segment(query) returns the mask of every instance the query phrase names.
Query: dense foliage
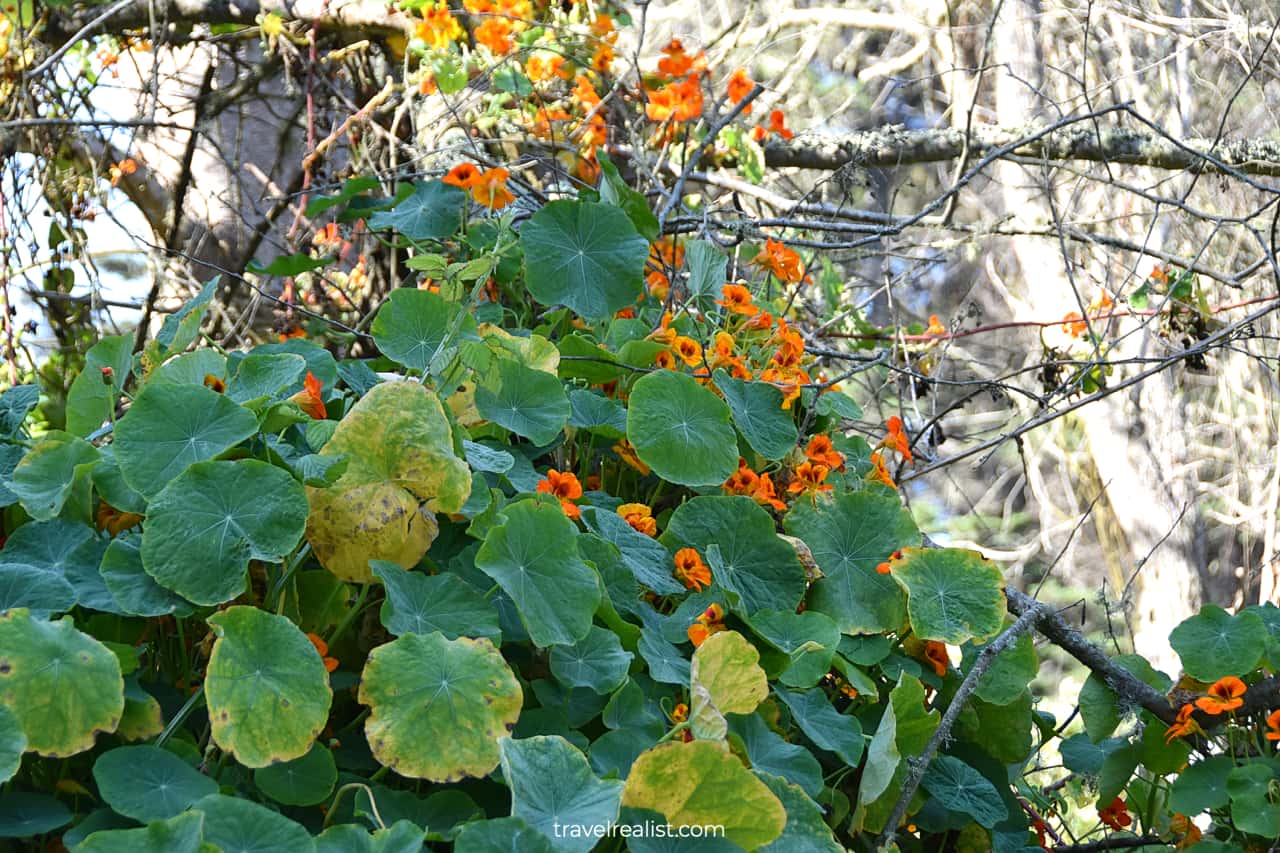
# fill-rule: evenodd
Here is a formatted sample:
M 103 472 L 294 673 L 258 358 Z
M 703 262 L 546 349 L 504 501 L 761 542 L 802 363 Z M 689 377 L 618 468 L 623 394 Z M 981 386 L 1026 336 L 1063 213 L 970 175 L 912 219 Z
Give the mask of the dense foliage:
M 568 122 L 566 160 L 581 186 L 533 208 L 514 205 L 510 171 L 467 163 L 384 196 L 376 180 L 353 178 L 340 193 L 310 199 L 308 216 L 329 218 L 309 252 L 274 260 L 261 274 L 294 278 L 299 290 L 360 289 L 364 258 L 352 259 L 346 239 L 367 228 L 411 270 L 371 321 L 376 358 L 337 358 L 355 335 L 316 324 L 245 352 L 196 346 L 216 282 L 178 312 L 135 354 L 132 335 L 99 339 L 67 394 L 65 430 L 30 430 L 39 389 L 20 385 L 0 395 L 0 496 L 7 507 L 0 584 L 0 836 L 87 851 L 418 850 L 425 840 L 464 851 L 593 849 L 600 825 L 719 826 L 719 840 L 609 837 L 601 849 L 661 850 L 1030 849 L 1129 835 L 1200 850 L 1263 849 L 1280 836 L 1273 670 L 1280 665 L 1280 608 L 1204 609 L 1171 637 L 1185 670 L 1177 684 L 1135 655 L 1111 663 L 1168 698 L 1164 716 L 1099 669 L 1078 697 L 1083 729 L 1038 710 L 1029 685 L 1037 674 L 1036 609 L 1017 619 L 1000 569 L 974 551 L 932 547 L 899 502 L 893 470 L 912 460 L 913 440 L 893 417 L 876 447 L 843 428 L 862 414 L 856 401 L 816 367 L 794 305 L 825 276 L 783 240 L 739 244 L 731 258 L 715 243 L 668 232 L 602 149 L 609 132 L 590 75 L 607 73 L 613 23 L 604 14 L 574 19 L 590 36 L 555 43 L 582 64 L 544 47 L 525 10 L 493 7 L 473 38 L 492 57 L 535 46 L 494 95 L 520 98 L 534 125 Z M 644 95 L 653 150 L 719 155 L 749 178 L 760 166 L 758 139 L 787 130 L 780 113 L 757 128 L 726 120 L 712 139 L 689 135 L 710 91 L 704 63 L 673 43 Z M 424 89 L 466 84 L 460 29 L 444 5 L 425 3 L 416 44 Z M 946 328 L 866 329 L 870 337 L 906 335 L 923 356 Z M 721 90 L 745 117 L 754 85 L 736 72 Z

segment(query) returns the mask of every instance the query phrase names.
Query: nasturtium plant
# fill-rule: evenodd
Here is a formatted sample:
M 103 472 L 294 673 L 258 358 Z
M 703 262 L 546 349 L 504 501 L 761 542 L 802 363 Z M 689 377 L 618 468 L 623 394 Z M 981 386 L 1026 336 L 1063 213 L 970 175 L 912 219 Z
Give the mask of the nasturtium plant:
M 115 853 L 510 851 L 748 851 L 1113 849 L 1133 844 L 1201 850 L 1271 849 L 1279 840 L 1280 608 L 1203 609 L 1171 633 L 1183 670 L 1175 681 L 1143 657 L 1093 646 L 1071 618 L 1018 592 L 1021 575 L 969 549 L 936 546 L 916 524 L 944 451 L 944 410 L 932 395 L 955 391 L 944 354 L 957 322 L 882 327 L 847 301 L 847 272 L 820 252 L 829 241 L 780 217 L 719 237 L 702 188 L 717 169 L 758 183 L 789 133 L 781 108 L 748 118 L 744 103 L 761 68 L 717 68 L 677 40 L 629 93 L 614 73 L 625 11 L 609 2 L 503 6 L 399 0 L 411 38 L 389 40 L 411 78 L 389 95 L 468 92 L 450 106 L 473 137 L 416 161 L 409 185 L 359 173 L 326 193 L 313 182 L 290 253 L 247 269 L 275 305 L 270 342 L 239 346 L 216 302 L 217 280 L 164 319 L 159 332 L 64 340 L 56 370 L 0 394 L 0 837 L 35 848 Z M 508 169 L 485 133 L 523 130 L 553 147 Z M 1040 702 L 1049 676 L 1082 687 L 1064 714 Z M 258 22 L 272 51 L 290 39 L 282 12 Z M 701 835 L 679 839 L 611 831 L 669 824 Z M 1187 272 L 1168 291 L 1199 287 Z M 1068 670 L 1063 649 L 1089 670 Z

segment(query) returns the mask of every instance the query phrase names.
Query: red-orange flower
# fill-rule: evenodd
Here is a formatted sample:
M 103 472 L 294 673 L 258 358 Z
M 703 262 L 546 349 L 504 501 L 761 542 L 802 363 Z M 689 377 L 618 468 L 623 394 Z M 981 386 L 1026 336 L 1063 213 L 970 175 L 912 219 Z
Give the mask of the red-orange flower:
M 925 333 L 927 335 L 937 337 L 945 336 L 947 333 L 947 329 L 941 322 L 936 314 L 929 315 L 929 323 Z
M 737 68 L 730 77 L 727 84 L 727 92 L 729 101 L 733 104 L 739 103 L 754 89 L 755 85 L 744 68 Z M 742 110 L 741 115 L 749 115 L 753 106 L 749 104 Z
M 141 515 L 117 509 L 104 501 L 99 500 L 95 518 L 98 529 L 107 531 L 111 536 L 115 536 L 122 532 L 139 524 L 144 519 Z
M 740 456 L 738 469 L 727 480 L 721 487 L 727 494 L 750 495 L 754 492 L 758 483 L 758 476 L 747 464 L 745 459 Z
M 552 54 L 534 54 L 526 61 L 525 72 L 533 83 L 541 83 L 549 81 L 559 76 L 566 60 L 563 56 Z
M 794 494 L 803 493 L 813 493 L 832 490 L 833 486 L 824 482 L 830 470 L 826 465 L 809 461 L 805 461 L 795 468 L 794 477 L 788 487 L 788 491 Z
M 902 555 L 902 550 L 895 550 L 890 556 L 887 561 L 882 562 L 877 565 L 876 569 L 879 574 L 890 574 L 892 569 L 891 562 L 900 559 Z
M 819 434 L 812 437 L 805 449 L 805 457 L 814 462 L 822 464 L 833 470 L 842 470 L 845 462 L 844 455 L 835 450 L 829 436 L 825 434 Z
M 502 18 L 488 18 L 479 24 L 475 29 L 473 34 L 476 42 L 484 46 L 497 56 L 502 56 L 510 52 L 513 48 L 513 43 L 511 37 L 513 26 L 510 22 Z
M 698 591 L 711 584 L 710 572 L 695 549 L 691 548 L 682 548 L 676 552 L 674 559 L 675 567 L 674 576 L 684 584 L 686 588 Z
M 715 300 L 716 304 L 723 306 L 732 313 L 750 317 L 759 313 L 761 309 L 752 303 L 752 294 L 747 287 L 737 284 L 725 284 L 722 288 L 722 299 Z
M 687 634 L 692 644 L 696 647 L 700 646 L 710 635 L 725 630 L 723 622 L 724 614 L 723 609 L 718 603 L 713 603 L 703 612 L 687 630 Z
M 880 482 L 891 488 L 897 488 L 890 475 L 887 467 L 880 453 L 872 453 L 870 460 L 872 464 L 872 469 L 866 474 L 866 479 Z
M 540 493 L 549 494 L 559 499 L 562 509 L 567 517 L 576 520 L 580 515 L 580 508 L 571 501 L 582 497 L 583 489 L 576 475 L 571 472 L 563 472 L 553 469 L 549 469 L 546 477 L 536 485 L 536 491 Z
M 463 162 L 453 167 L 442 179 L 443 183 L 466 189 L 470 188 L 475 185 L 481 174 L 480 170 L 473 164 L 468 162 Z
M 291 399 L 310 417 L 317 420 L 323 420 L 327 418 L 327 414 L 321 393 L 322 383 L 309 370 L 304 381 L 304 390 L 297 393 Z
M 470 189 L 473 197 L 477 203 L 494 210 L 503 208 L 515 200 L 515 196 L 506 188 L 506 182 L 510 175 L 507 169 L 498 167 L 486 171 L 476 178 Z
M 787 282 L 798 283 L 804 279 L 804 269 L 798 254 L 785 246 L 782 242 L 767 238 L 765 248 L 751 262 L 767 269 L 778 278 Z
M 225 392 L 226 386 L 225 380 L 214 374 L 210 373 L 206 373 L 203 379 L 203 385 L 213 391 L 220 394 Z
M 1192 716 L 1196 708 L 1191 704 L 1184 704 L 1178 713 L 1175 723 L 1166 730 L 1166 743 L 1171 743 L 1174 738 L 1194 733 L 1202 733 L 1203 730 Z
M 339 661 L 335 658 L 327 656 L 328 652 L 328 647 L 326 642 L 316 634 L 312 633 L 307 633 L 307 637 L 320 655 L 324 666 L 327 672 L 333 672 L 339 666 Z
M 131 158 L 125 158 L 125 159 L 111 166 L 109 170 L 111 186 L 116 187 L 125 176 L 134 174 L 137 169 L 137 162 Z
M 666 370 L 675 370 L 677 366 L 676 358 L 670 350 L 662 350 L 655 355 L 654 360 L 655 365 L 660 368 Z
M 755 488 L 750 496 L 759 504 L 769 506 L 778 511 L 785 510 L 786 506 L 781 500 L 777 499 L 775 487 L 770 475 L 766 473 L 760 473 Z
M 657 66 L 660 73 L 672 78 L 684 76 L 691 73 L 697 74 L 705 70 L 705 53 L 701 52 L 692 56 L 687 53 L 682 43 L 679 39 L 674 38 L 661 50 L 665 57 L 659 61 Z
M 446 49 L 463 34 L 463 30 L 452 14 L 446 3 L 442 2 L 436 4 L 428 4 L 420 10 L 424 20 L 415 25 L 415 37 L 428 43 L 433 49 L 440 50 Z
M 1276 741 L 1280 741 L 1280 710 L 1276 710 L 1266 717 L 1266 724 L 1269 730 L 1265 736 L 1267 740 Z
M 890 417 L 887 422 L 888 433 L 877 446 L 877 448 L 888 448 L 899 452 L 908 463 L 913 461 L 909 440 L 904 431 L 902 419 L 895 415 Z
M 1126 804 L 1118 795 L 1111 803 L 1104 807 L 1098 808 L 1098 816 L 1101 822 L 1111 828 L 1118 831 L 1123 830 L 1132 824 L 1132 817 L 1128 814 Z
M 652 516 L 651 507 L 641 503 L 628 503 L 618 507 L 617 512 L 632 528 L 648 536 L 654 536 L 656 532 L 656 521 Z
M 677 122 L 685 122 L 695 120 L 701 116 L 703 109 L 703 93 L 696 76 L 692 76 L 683 81 L 670 83 L 656 90 L 647 90 L 648 100 L 646 107 L 646 115 L 651 121 L 660 122 L 669 120 Z
M 938 677 L 945 677 L 950 665 L 950 660 L 944 643 L 936 641 L 927 641 L 923 653 L 925 659 L 933 668 Z
M 1243 697 L 1247 689 L 1243 681 L 1234 676 L 1227 676 L 1214 683 L 1209 689 L 1208 695 L 1198 698 L 1195 703 L 1198 709 L 1210 715 L 1216 715 L 1237 709 L 1243 705 Z
M 785 126 L 785 119 L 782 111 L 776 109 L 771 112 L 768 127 L 756 125 L 751 134 L 753 141 L 762 142 L 770 135 L 776 132 L 783 140 L 794 138 L 794 133 Z

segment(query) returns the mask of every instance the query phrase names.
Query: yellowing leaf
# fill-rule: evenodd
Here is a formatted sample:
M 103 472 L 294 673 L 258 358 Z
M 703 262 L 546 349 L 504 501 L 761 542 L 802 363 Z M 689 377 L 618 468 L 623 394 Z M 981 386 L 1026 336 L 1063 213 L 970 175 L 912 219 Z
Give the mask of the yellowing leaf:
M 451 427 L 437 396 L 416 382 L 387 382 L 376 386 L 350 410 L 320 453 L 324 455 L 344 455 L 349 462 L 343 474 L 330 488 L 307 488 L 311 509 L 306 536 L 322 565 L 343 580 L 365 583 L 373 581 L 369 560 L 386 560 L 407 568 L 419 562 L 438 532 L 433 512 L 456 512 L 469 496 L 471 481 L 468 465 L 454 453 Z

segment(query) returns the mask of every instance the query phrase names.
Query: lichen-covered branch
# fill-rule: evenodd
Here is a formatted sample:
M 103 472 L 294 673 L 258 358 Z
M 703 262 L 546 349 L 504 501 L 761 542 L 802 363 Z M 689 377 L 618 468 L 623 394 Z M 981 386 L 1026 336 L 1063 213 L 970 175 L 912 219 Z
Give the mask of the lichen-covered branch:
M 978 159 L 998 149 L 1014 146 L 1006 156 L 1040 159 L 1050 161 L 1087 161 L 1137 165 L 1173 170 L 1200 168 L 1215 172 L 1224 171 L 1222 164 L 1244 174 L 1280 177 L 1280 139 L 1233 139 L 1216 142 L 1199 138 L 1180 141 L 1151 132 L 1115 128 L 1098 130 L 1086 121 L 1031 140 L 1039 128 L 976 126 L 969 133 L 968 156 Z M 835 170 L 848 165 L 883 168 L 903 165 L 955 160 L 965 153 L 965 131 L 948 128 L 910 130 L 898 126 L 828 137 L 806 134 L 787 141 L 776 141 L 766 146 L 765 159 L 768 166 Z M 1016 144 L 1025 137 L 1029 142 Z

